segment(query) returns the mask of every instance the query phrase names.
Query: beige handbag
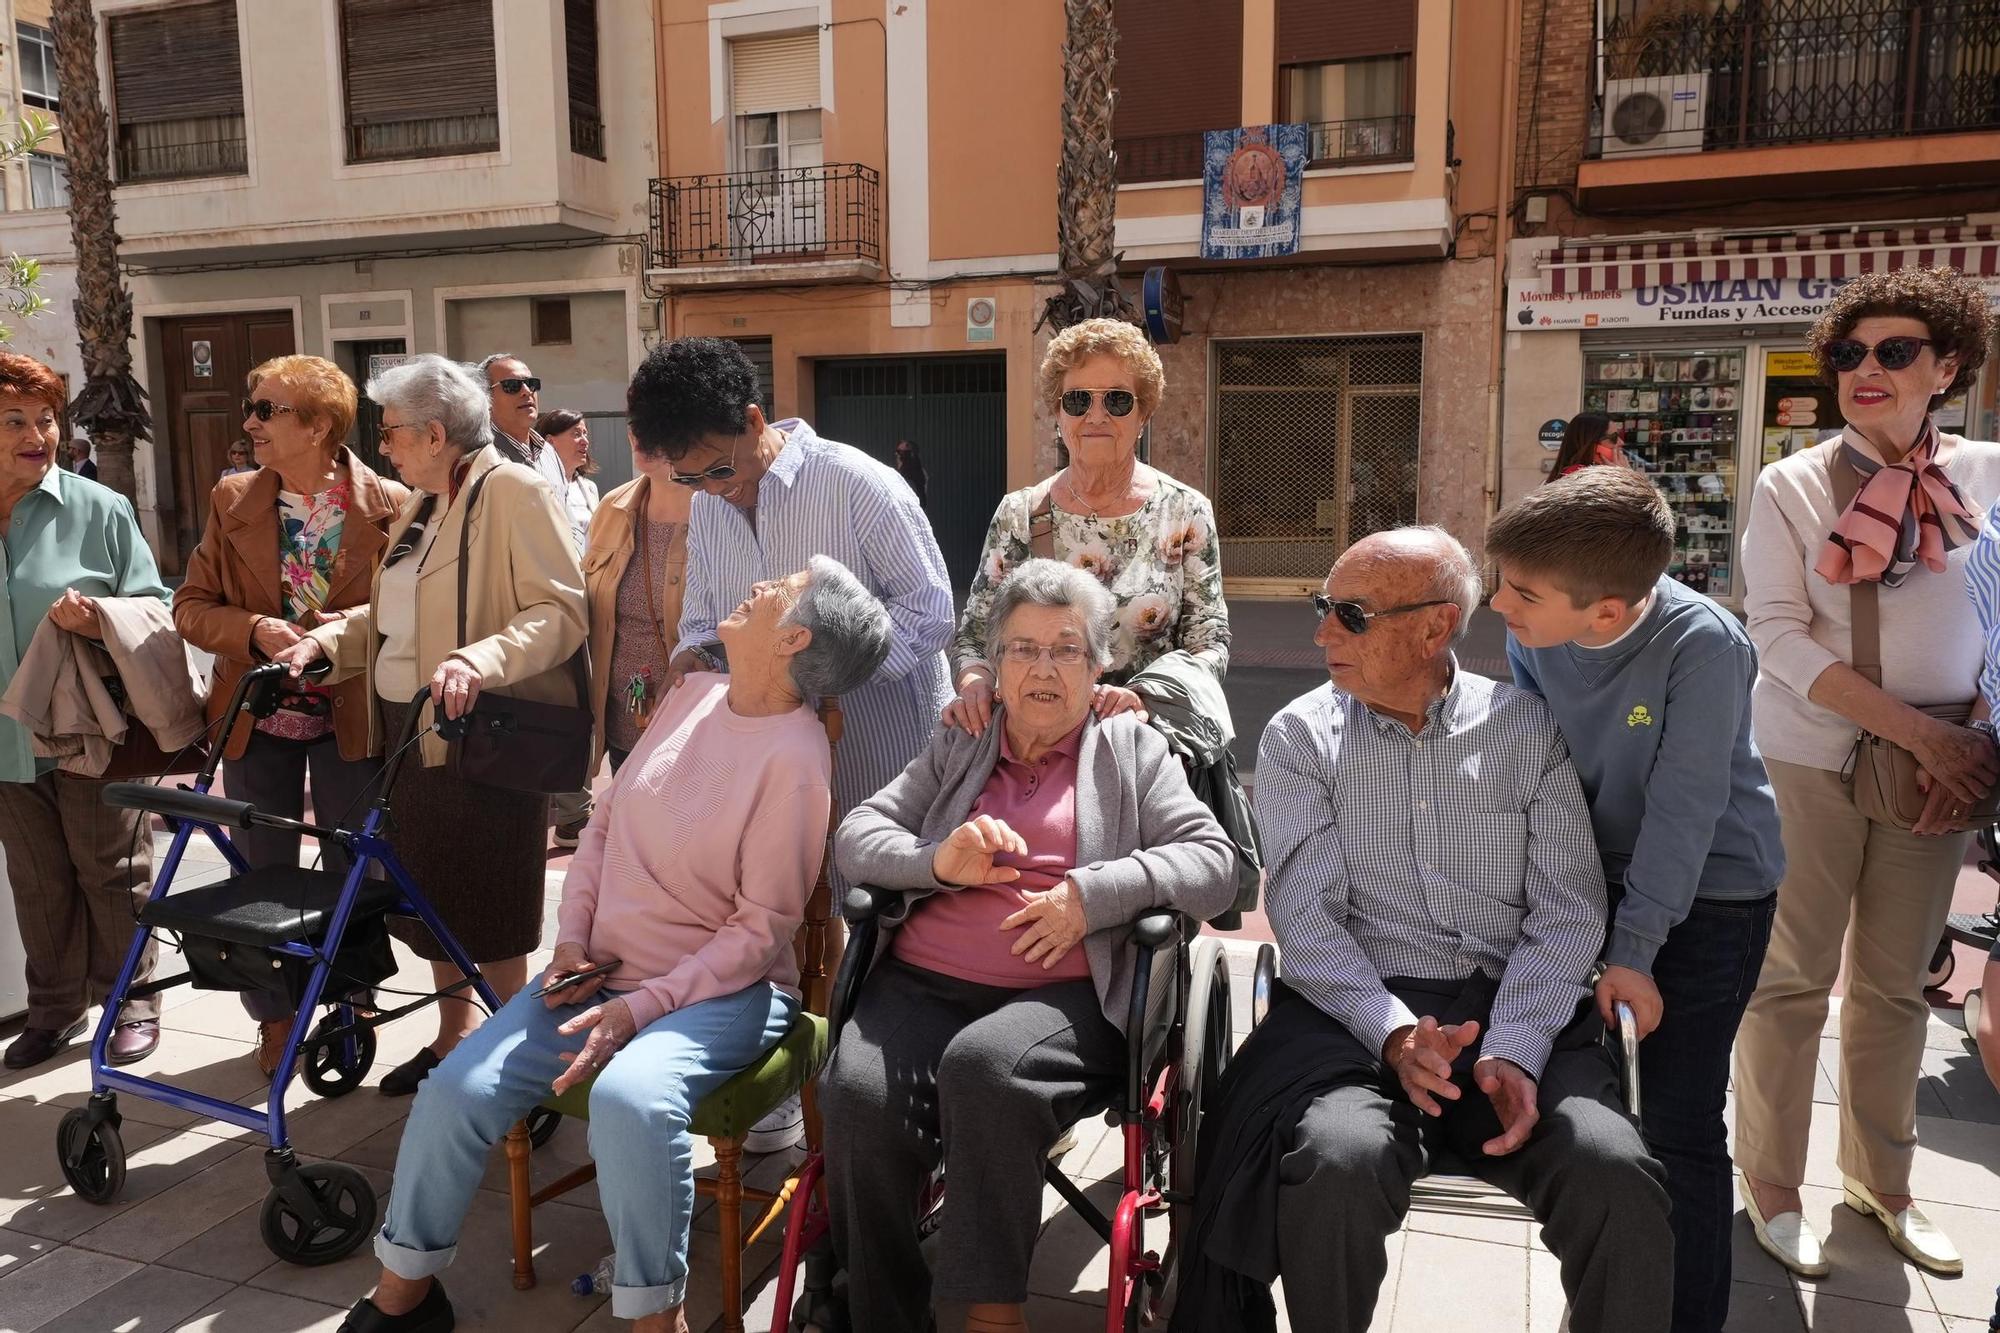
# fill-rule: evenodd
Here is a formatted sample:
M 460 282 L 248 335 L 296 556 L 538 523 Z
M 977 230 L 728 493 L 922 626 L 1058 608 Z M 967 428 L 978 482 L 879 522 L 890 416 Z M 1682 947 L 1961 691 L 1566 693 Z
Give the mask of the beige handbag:
M 1858 811 L 1869 819 L 1907 831 L 1913 828 L 1921 816 L 1928 798 L 1917 782 L 1921 766 L 1913 752 L 1891 741 L 1861 729 L 1842 774 Z M 1879 688 L 1881 684 L 1878 582 L 1859 580 L 1851 586 L 1852 668 Z M 1840 456 L 1841 443 L 1837 439 L 1824 447 L 1837 510 L 1843 513 L 1861 488 L 1858 475 Z M 2000 807 L 2000 784 L 1973 805 L 1963 818 L 1974 825 L 1991 821 Z M 1970 715 L 1970 703 L 1919 706 L 1918 710 L 1947 723 L 1964 726 Z

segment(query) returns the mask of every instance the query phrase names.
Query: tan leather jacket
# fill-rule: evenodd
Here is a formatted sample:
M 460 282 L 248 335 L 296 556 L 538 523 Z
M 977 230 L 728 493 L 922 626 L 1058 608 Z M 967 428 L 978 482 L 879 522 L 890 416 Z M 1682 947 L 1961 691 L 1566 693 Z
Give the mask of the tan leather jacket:
M 636 524 L 643 520 L 653 482 L 643 475 L 606 494 L 591 521 L 583 567 L 590 618 L 590 648 L 593 665 L 592 700 L 596 753 L 601 759 L 606 743 L 606 706 L 624 706 L 609 699 L 626 684 L 610 680 L 616 625 L 616 606 L 620 583 L 636 550 Z M 661 604 L 659 612 L 669 651 L 676 641 L 683 600 L 692 488 L 669 484 L 671 520 L 676 526 L 665 557 L 665 577 L 655 589 Z

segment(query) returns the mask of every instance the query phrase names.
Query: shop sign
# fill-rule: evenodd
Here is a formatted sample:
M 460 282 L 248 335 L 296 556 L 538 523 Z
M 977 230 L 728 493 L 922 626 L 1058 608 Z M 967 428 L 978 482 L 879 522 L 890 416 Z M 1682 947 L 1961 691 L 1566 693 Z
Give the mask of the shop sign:
M 1545 421 L 1538 431 L 1538 441 L 1543 448 L 1550 450 L 1560 449 L 1567 424 L 1566 420 L 1557 418 Z
M 1844 281 L 1824 278 L 1787 279 L 1767 278 L 1682 283 L 1650 288 L 1561 293 L 1539 292 L 1533 280 L 1510 282 L 1510 329 L 1517 331 L 1589 330 L 1635 327 L 1691 327 L 1810 322 L 1827 308 Z M 2000 276 L 1980 279 L 1992 303 L 2000 308 Z

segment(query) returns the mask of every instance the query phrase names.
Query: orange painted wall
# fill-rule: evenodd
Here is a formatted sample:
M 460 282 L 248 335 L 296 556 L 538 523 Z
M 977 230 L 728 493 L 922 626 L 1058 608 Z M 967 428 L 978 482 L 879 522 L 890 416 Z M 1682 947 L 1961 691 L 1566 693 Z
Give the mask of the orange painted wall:
M 931 256 L 935 260 L 1053 253 L 1056 248 L 1056 206 L 1061 127 L 1063 12 L 1054 0 L 942 0 L 927 9 Z

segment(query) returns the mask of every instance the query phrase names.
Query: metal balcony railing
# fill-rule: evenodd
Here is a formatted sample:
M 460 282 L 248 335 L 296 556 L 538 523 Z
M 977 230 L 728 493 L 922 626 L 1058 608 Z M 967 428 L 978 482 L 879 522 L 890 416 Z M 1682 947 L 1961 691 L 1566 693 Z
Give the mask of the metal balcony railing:
M 247 173 L 247 147 L 245 137 L 181 143 L 140 143 L 121 141 L 117 148 L 117 171 L 119 184 L 243 174 Z
M 1312 153 L 1308 168 L 1333 168 L 1406 161 L 1413 158 L 1415 116 L 1397 115 L 1310 124 Z M 1162 135 L 1125 137 L 1115 140 L 1118 180 L 1123 184 L 1202 179 L 1206 140 L 1200 131 Z
M 1676 148 L 1681 151 L 1869 139 L 2000 127 L 2000 0 L 1609 0 L 1597 52 L 1605 85 L 1600 121 L 1591 134 L 1592 156 Z
M 736 264 L 862 260 L 881 261 L 880 175 L 874 168 L 853 162 L 810 167 L 654 179 L 650 193 L 650 224 L 655 263 L 666 269 Z

